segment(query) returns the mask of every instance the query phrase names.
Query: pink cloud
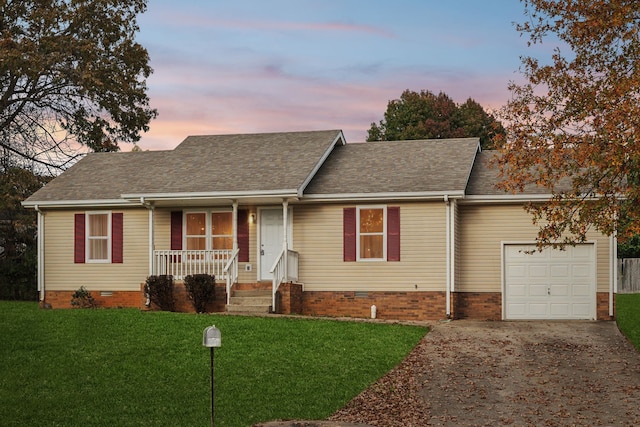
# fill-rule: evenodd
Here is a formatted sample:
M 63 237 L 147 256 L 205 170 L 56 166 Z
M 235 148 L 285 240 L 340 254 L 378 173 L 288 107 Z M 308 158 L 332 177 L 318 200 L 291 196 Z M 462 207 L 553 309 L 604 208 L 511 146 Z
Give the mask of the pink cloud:
M 253 20 L 221 19 L 211 18 L 189 14 L 174 14 L 163 16 L 163 21 L 168 25 L 176 26 L 224 29 L 284 31 L 304 31 L 327 32 L 359 33 L 376 35 L 381 37 L 390 38 L 395 38 L 395 34 L 383 28 L 370 25 L 365 25 L 339 21 L 321 22 L 302 22 L 267 20 Z

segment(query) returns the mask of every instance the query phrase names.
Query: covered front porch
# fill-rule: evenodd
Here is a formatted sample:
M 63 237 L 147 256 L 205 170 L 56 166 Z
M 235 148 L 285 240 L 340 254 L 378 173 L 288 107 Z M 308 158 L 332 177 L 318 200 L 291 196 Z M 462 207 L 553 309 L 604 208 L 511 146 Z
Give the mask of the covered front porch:
M 226 205 L 223 200 L 195 205 L 193 201 L 169 204 L 164 201 L 146 204 L 150 217 L 150 258 L 149 275 L 172 275 L 175 281 L 183 281 L 187 275 L 208 274 L 214 276 L 218 284 L 225 283 L 226 305 L 233 304 L 232 297 L 240 284 L 270 283 L 271 311 L 275 311 L 277 292 L 282 283 L 298 282 L 299 253 L 291 248 L 291 209 L 286 199 L 281 199 L 280 206 L 271 204 L 264 206 L 249 205 L 232 200 Z

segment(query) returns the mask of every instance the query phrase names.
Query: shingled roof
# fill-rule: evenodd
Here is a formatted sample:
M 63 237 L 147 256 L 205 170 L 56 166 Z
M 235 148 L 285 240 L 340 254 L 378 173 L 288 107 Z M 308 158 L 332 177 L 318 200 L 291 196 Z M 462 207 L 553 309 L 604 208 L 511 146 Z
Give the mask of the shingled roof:
M 456 195 L 463 196 L 479 145 L 479 138 L 461 138 L 457 139 L 423 140 L 371 142 L 345 145 L 335 149 L 307 188 L 305 194 L 319 197 L 323 196 L 346 197 L 381 195 Z
M 341 130 L 323 131 L 227 135 L 203 136 L 190 136 L 172 151 L 117 153 L 92 153 L 28 198 L 24 205 L 33 206 L 39 203 L 60 202 L 122 201 L 126 198 L 146 197 L 150 198 L 161 195 L 193 194 L 231 197 L 240 195 L 263 194 L 276 194 L 290 197 L 302 194 L 304 189 L 335 145 L 345 143 Z
M 514 195 L 496 187 L 499 180 L 499 168 L 490 166 L 491 160 L 500 154 L 495 150 L 486 150 L 479 153 L 474 164 L 466 191 L 467 196 L 503 196 L 506 198 L 513 198 Z M 521 195 L 525 197 L 530 196 L 543 196 L 547 197 L 553 192 L 548 188 L 532 184 L 528 184 Z M 571 186 L 569 178 L 564 178 L 556 183 L 556 190 L 561 191 L 569 190 Z

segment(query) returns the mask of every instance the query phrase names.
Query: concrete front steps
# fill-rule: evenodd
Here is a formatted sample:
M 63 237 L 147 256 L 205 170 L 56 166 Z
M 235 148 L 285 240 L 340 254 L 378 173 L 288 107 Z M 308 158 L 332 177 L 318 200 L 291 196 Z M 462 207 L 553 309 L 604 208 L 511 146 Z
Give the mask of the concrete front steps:
M 272 299 L 271 282 L 267 283 L 248 284 L 237 284 L 233 286 L 229 303 L 226 308 L 227 312 L 237 314 L 264 314 L 272 312 Z

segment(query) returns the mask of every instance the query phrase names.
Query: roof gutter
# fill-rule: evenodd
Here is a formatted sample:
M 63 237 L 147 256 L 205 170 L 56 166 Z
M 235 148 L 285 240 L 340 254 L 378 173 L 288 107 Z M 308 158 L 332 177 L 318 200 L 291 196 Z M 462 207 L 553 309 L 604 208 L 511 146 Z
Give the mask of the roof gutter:
M 150 193 L 128 194 L 122 194 L 123 200 L 137 200 L 144 199 L 150 201 L 159 201 L 163 200 L 168 201 L 172 200 L 199 199 L 237 199 L 261 197 L 293 198 L 297 197 L 297 189 L 280 189 L 278 190 L 249 191 L 201 192 L 167 193 Z
M 454 191 L 446 192 L 438 191 L 436 192 L 397 192 L 375 193 L 355 193 L 333 194 L 317 194 L 305 195 L 301 200 L 302 202 L 307 201 L 319 202 L 320 201 L 331 201 L 335 202 L 342 201 L 370 201 L 393 200 L 441 200 L 445 197 L 452 199 L 460 199 L 465 198 L 464 191 Z
M 132 201 L 120 199 L 107 199 L 105 200 L 74 200 L 52 201 L 35 201 L 31 202 L 27 200 L 22 202 L 22 206 L 26 208 L 57 208 L 80 207 L 98 207 L 102 208 L 111 207 L 133 206 Z

